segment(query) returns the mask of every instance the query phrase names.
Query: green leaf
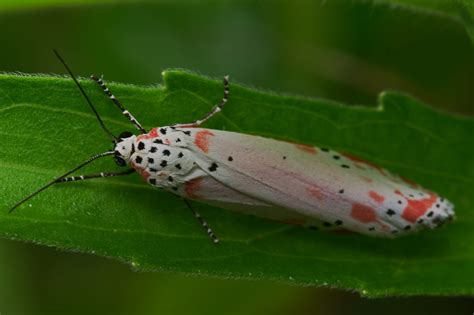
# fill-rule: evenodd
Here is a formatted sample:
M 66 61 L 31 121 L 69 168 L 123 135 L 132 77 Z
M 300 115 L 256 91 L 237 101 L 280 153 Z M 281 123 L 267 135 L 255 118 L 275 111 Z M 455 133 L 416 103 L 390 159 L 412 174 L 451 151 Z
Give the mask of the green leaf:
M 374 2 L 396 4 L 399 8 L 408 9 L 414 11 L 418 14 L 429 15 L 439 15 L 448 17 L 457 21 L 464 26 L 472 41 L 474 41 L 474 2 L 470 0 L 400 0 L 377 0 Z
M 445 228 L 394 240 L 377 239 L 351 234 L 324 233 L 268 221 L 194 203 L 222 240 L 218 247 L 212 244 L 180 199 L 147 186 L 137 174 L 127 177 L 63 184 L 50 188 L 8 215 L 7 210 L 22 197 L 96 153 L 111 149 L 112 145 L 99 127 L 95 118 L 70 79 L 55 77 L 0 75 L 0 104 L 2 147 L 0 158 L 0 236 L 109 257 L 128 263 L 138 270 L 164 270 L 190 274 L 201 274 L 221 277 L 280 280 L 302 285 L 328 286 L 356 290 L 367 296 L 408 295 L 465 295 L 474 293 L 474 235 L 472 231 L 474 198 L 472 192 L 474 181 L 474 120 L 438 112 L 404 94 L 387 92 L 380 96 L 378 108 L 349 107 L 329 101 L 304 99 L 263 92 L 231 83 L 231 99 L 222 113 L 212 119 L 205 127 L 230 130 L 327 147 L 352 153 L 383 166 L 447 197 L 455 204 L 458 220 Z M 111 90 L 147 128 L 194 120 L 208 111 L 222 97 L 222 82 L 181 71 L 164 72 L 164 86 L 146 87 L 109 83 Z M 133 128 L 94 83 L 84 80 L 83 85 L 106 123 L 115 134 Z M 114 170 L 118 168 L 108 157 L 83 170 L 84 173 Z

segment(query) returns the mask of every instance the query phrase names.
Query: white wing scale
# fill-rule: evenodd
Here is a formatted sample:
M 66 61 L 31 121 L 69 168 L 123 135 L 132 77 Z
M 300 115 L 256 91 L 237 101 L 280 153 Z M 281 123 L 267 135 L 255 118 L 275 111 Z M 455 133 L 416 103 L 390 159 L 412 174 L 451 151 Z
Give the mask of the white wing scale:
M 409 233 L 425 227 L 433 228 L 452 218 L 454 213 L 450 203 L 433 193 L 414 186 L 378 167 L 338 152 L 250 135 L 209 129 L 161 127 L 153 129 L 150 133 L 134 138 L 136 150 L 130 157 L 131 164 L 150 184 L 167 189 L 184 197 L 198 200 L 221 207 L 290 223 L 327 228 L 337 227 L 368 235 L 391 237 Z
M 303 225 L 312 225 L 321 220 L 324 227 L 340 226 L 359 233 L 375 236 L 394 236 L 415 231 L 424 227 L 436 227 L 453 216 L 452 205 L 447 201 L 424 189 L 412 186 L 385 170 L 337 152 L 250 135 L 214 130 L 186 128 L 191 134 L 188 140 L 188 149 L 193 152 L 194 159 L 201 169 L 218 182 L 234 191 L 273 207 L 287 209 L 290 216 L 284 220 L 291 220 L 293 215 L 299 219 L 304 218 Z

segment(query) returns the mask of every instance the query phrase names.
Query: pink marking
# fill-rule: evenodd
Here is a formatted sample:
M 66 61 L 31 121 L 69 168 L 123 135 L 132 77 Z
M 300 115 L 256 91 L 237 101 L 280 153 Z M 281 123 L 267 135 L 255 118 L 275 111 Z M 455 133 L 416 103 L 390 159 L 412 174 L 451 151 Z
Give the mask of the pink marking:
M 149 178 L 150 174 L 151 173 L 149 173 L 145 170 L 143 168 L 139 167 L 132 162 L 131 164 L 132 168 L 134 168 L 146 181 Z
M 145 134 L 142 134 L 136 137 L 137 141 L 145 139 L 150 139 L 154 138 L 159 137 L 159 135 L 157 129 L 159 128 L 152 128 L 149 133 Z
M 314 186 L 307 187 L 306 190 L 309 194 L 317 199 L 321 200 L 323 199 L 323 195 L 320 188 L 316 186 L 312 185 Z
M 385 199 L 385 197 L 381 195 L 376 192 L 371 190 L 370 192 L 369 190 L 369 197 L 375 201 L 375 202 L 379 203 L 383 203 L 383 202 Z
M 145 170 L 144 170 L 139 174 L 146 180 L 150 177 L 150 173 Z
M 352 204 L 351 217 L 360 222 L 365 223 L 373 222 L 377 222 L 377 218 L 375 210 L 372 207 L 357 203 Z
M 302 144 L 294 144 L 296 148 L 304 152 L 312 154 L 316 154 L 317 152 L 316 148 L 308 145 Z
M 209 149 L 210 139 L 211 136 L 214 136 L 214 134 L 208 130 L 202 130 L 197 133 L 195 137 L 195 142 L 194 140 L 195 145 L 203 151 L 203 152 L 208 153 Z
M 197 177 L 199 178 L 195 178 L 185 183 L 185 191 L 188 197 L 192 199 L 201 199 L 201 196 L 200 196 L 196 194 L 197 192 L 201 187 L 203 179 L 202 177 Z
M 402 216 L 404 219 L 410 222 L 415 223 L 420 216 L 424 215 L 427 211 L 437 200 L 437 196 L 433 193 L 429 193 L 429 197 L 424 199 L 418 200 L 413 200 L 406 197 L 399 190 L 395 190 L 395 193 L 401 196 L 406 200 L 408 204 L 403 211 Z

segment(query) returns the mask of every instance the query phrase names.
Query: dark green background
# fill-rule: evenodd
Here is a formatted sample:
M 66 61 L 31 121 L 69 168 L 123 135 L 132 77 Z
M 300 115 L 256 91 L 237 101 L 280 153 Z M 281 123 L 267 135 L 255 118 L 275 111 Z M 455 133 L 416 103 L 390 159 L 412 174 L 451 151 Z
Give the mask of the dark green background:
M 287 1 L 207 1 L 203 3 L 192 1 L 178 2 L 113 4 L 94 6 L 69 6 L 21 11 L 11 10 L 0 15 L 0 71 L 60 73 L 64 71 L 51 52 L 52 48 L 59 49 L 78 74 L 84 76 L 94 73 L 105 75 L 105 79 L 140 84 L 153 84 L 161 82 L 161 70 L 168 68 L 187 68 L 216 78 L 229 73 L 234 80 L 261 88 L 312 97 L 322 97 L 354 104 L 375 104 L 377 94 L 383 90 L 394 89 L 405 91 L 430 104 L 453 112 L 474 114 L 474 63 L 472 43 L 464 28 L 457 21 L 439 16 L 360 1 L 319 1 L 313 4 Z M 200 313 L 297 314 L 302 313 L 343 314 L 375 310 L 396 314 L 407 312 L 442 314 L 455 311 L 461 315 L 474 312 L 474 300 L 466 298 L 416 298 L 367 300 L 348 293 L 326 289 L 303 288 L 271 283 L 192 278 L 182 276 L 133 272 L 127 267 L 105 259 L 24 244 L 0 241 L 0 310 L 1 314 L 100 313 Z

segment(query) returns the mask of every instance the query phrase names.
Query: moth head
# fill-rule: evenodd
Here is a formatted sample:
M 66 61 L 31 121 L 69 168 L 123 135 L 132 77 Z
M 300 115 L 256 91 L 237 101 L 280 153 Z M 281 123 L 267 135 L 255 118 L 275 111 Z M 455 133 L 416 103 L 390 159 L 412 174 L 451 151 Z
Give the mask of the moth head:
M 130 158 L 134 151 L 134 141 L 136 137 L 130 132 L 124 131 L 119 135 L 118 139 L 114 142 L 115 144 L 114 150 L 115 154 L 114 155 L 114 159 L 117 165 L 122 166 L 126 166 Z

